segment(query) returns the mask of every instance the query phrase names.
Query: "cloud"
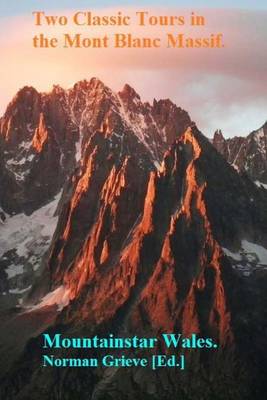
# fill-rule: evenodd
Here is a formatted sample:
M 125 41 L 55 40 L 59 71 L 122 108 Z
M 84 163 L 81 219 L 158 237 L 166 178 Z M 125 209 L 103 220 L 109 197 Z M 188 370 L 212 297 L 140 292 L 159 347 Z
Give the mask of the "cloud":
M 119 90 L 126 81 L 137 89 L 145 101 L 155 98 L 169 97 L 187 110 L 205 134 L 211 135 L 216 128 L 222 128 L 226 135 L 245 134 L 261 125 L 267 118 L 267 101 L 263 83 L 266 78 L 267 62 L 266 19 L 267 11 L 219 10 L 193 10 L 204 15 L 206 19 L 206 27 L 191 28 L 178 26 L 166 29 L 162 27 L 130 28 L 120 28 L 120 32 L 131 33 L 136 36 L 150 36 L 161 37 L 164 42 L 166 33 L 208 36 L 212 33 L 223 32 L 225 49 L 170 49 L 166 48 L 154 49 L 85 49 L 33 49 L 32 38 L 39 31 L 47 35 L 61 37 L 65 32 L 80 33 L 85 37 L 100 36 L 114 33 L 114 28 L 70 27 L 47 28 L 34 26 L 32 17 L 15 17 L 2 20 L 0 31 L 1 60 L 0 73 L 2 84 L 0 95 L 0 106 L 2 112 L 7 103 L 20 87 L 30 84 L 43 91 L 51 89 L 52 84 L 57 83 L 65 87 L 78 80 L 97 76 L 114 89 Z M 191 10 L 168 10 L 168 15 L 190 15 Z M 149 9 L 151 14 L 157 15 L 166 14 L 166 9 Z M 94 13 L 113 14 L 114 8 L 100 11 L 94 10 Z M 130 7 L 122 9 L 125 14 L 131 14 L 135 11 Z M 71 15 L 71 11 L 61 11 L 59 13 Z

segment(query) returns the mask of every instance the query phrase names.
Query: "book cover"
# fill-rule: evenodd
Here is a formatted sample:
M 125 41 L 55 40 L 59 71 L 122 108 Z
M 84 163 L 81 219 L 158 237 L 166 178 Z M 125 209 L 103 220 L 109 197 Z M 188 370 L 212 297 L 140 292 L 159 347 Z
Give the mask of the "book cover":
M 267 68 L 267 10 L 264 1 L 164 1 L 129 2 L 76 0 L 44 1 L 20 0 L 0 1 L 0 302 L 0 399 L 7 400 L 262 400 L 267 396 L 266 370 L 267 366 L 267 122 L 266 74 Z

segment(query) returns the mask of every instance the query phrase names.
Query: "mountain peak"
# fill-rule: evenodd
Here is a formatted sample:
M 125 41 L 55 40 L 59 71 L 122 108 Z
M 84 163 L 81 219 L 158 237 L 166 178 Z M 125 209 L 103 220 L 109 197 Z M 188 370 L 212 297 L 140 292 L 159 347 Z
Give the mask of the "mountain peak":
M 93 90 L 103 90 L 108 89 L 110 90 L 100 79 L 96 77 L 92 77 L 90 80 L 86 79 L 81 80 L 75 83 L 69 90 L 70 91 L 77 90 L 81 90 L 84 92 L 88 93 Z
M 31 86 L 24 86 L 24 87 L 20 89 L 9 104 L 5 113 L 4 116 L 8 116 L 11 114 L 15 115 L 14 114 L 14 110 L 15 111 L 20 107 L 27 107 L 29 108 L 40 96 L 39 92 L 33 87 Z
M 127 98 L 129 101 L 130 99 L 132 100 L 136 98 L 136 99 L 140 100 L 140 96 L 137 93 L 129 84 L 125 84 L 122 90 L 122 91 L 119 92 L 119 96 L 123 98 Z
M 33 86 L 29 86 L 25 85 L 27 86 L 22 87 L 17 93 L 15 97 L 16 98 L 20 98 L 26 96 L 26 97 L 30 97 L 30 96 L 38 94 L 38 92 Z
M 246 137 L 240 137 L 236 136 L 228 139 L 224 138 L 220 131 L 215 132 L 212 142 L 216 148 L 233 167 L 242 173 L 246 173 L 253 181 L 264 184 L 267 183 L 267 174 L 266 170 L 267 166 L 267 121 L 258 129 L 253 131 Z
M 219 129 L 217 129 L 214 133 L 213 141 L 214 140 L 225 140 L 225 139 L 221 130 Z

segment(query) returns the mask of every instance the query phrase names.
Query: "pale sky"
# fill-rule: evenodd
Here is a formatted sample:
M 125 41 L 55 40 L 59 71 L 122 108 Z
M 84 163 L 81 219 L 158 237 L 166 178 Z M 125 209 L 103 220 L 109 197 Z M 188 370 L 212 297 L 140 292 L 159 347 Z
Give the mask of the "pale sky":
M 266 75 L 267 67 L 267 19 L 266 2 L 235 1 L 235 9 L 213 9 L 207 8 L 211 3 L 215 7 L 232 6 L 230 1 L 191 1 L 188 8 L 188 2 L 170 1 L 160 2 L 155 0 L 146 2 L 136 1 L 134 8 L 126 6 L 132 2 L 124 2 L 122 7 L 113 1 L 101 2 L 101 10 L 97 1 L 68 0 L 52 1 L 2 1 L 0 5 L 0 44 L 1 52 L 0 75 L 1 79 L 0 104 L 0 115 L 4 112 L 6 106 L 18 90 L 25 85 L 31 85 L 42 91 L 50 90 L 53 84 L 59 84 L 65 88 L 79 80 L 97 76 L 113 89 L 119 91 L 127 81 L 140 94 L 143 100 L 153 101 L 153 98 L 169 98 L 188 111 L 191 117 L 206 135 L 211 136 L 216 128 L 220 128 L 226 136 L 245 135 L 262 125 L 267 119 Z M 152 15 L 188 15 L 193 11 L 204 15 L 206 19 L 206 26 L 193 31 L 185 27 L 171 28 L 171 33 L 178 34 L 208 36 L 212 33 L 223 32 L 225 49 L 143 49 L 34 49 L 32 45 L 32 36 L 41 32 L 51 36 L 61 35 L 67 30 L 74 34 L 79 31 L 73 27 L 35 27 L 31 12 L 38 9 L 58 15 L 65 14 L 71 16 L 74 10 L 86 9 L 95 13 L 114 14 L 119 10 L 130 15 L 141 7 Z M 166 34 L 166 29 L 151 27 L 142 30 L 133 26 L 124 31 L 137 36 L 154 35 L 162 37 Z M 82 27 L 79 32 L 88 37 L 103 35 L 103 28 Z M 105 29 L 104 33 L 113 34 L 115 29 Z M 111 8 L 105 9 L 107 2 Z
M 218 0 L 191 0 L 190 2 L 187 0 L 134 0 L 136 1 L 124 0 L 123 2 L 111 0 L 58 0 L 58 3 L 54 0 L 1 0 L 0 5 L 0 11 L 1 15 L 18 15 L 24 13 L 31 12 L 34 8 L 49 10 L 63 8 L 61 9 L 80 8 L 89 9 L 103 7 L 123 7 L 135 5 L 136 6 L 149 6 L 156 7 L 154 6 L 167 7 L 194 7 L 203 8 L 205 7 L 220 8 L 254 9 L 266 9 L 267 5 L 265 0 Z

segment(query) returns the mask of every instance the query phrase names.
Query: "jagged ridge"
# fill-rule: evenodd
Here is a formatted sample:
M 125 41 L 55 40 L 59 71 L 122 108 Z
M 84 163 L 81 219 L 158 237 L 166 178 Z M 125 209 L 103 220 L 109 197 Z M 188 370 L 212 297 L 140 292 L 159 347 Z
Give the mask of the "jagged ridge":
M 219 130 L 215 132 L 212 142 L 217 149 L 225 158 L 229 163 L 241 173 L 245 173 L 249 175 L 254 182 L 255 180 L 258 185 L 267 183 L 267 121 L 262 127 L 257 130 L 252 132 L 246 137 L 236 137 L 225 139 L 221 131 Z

